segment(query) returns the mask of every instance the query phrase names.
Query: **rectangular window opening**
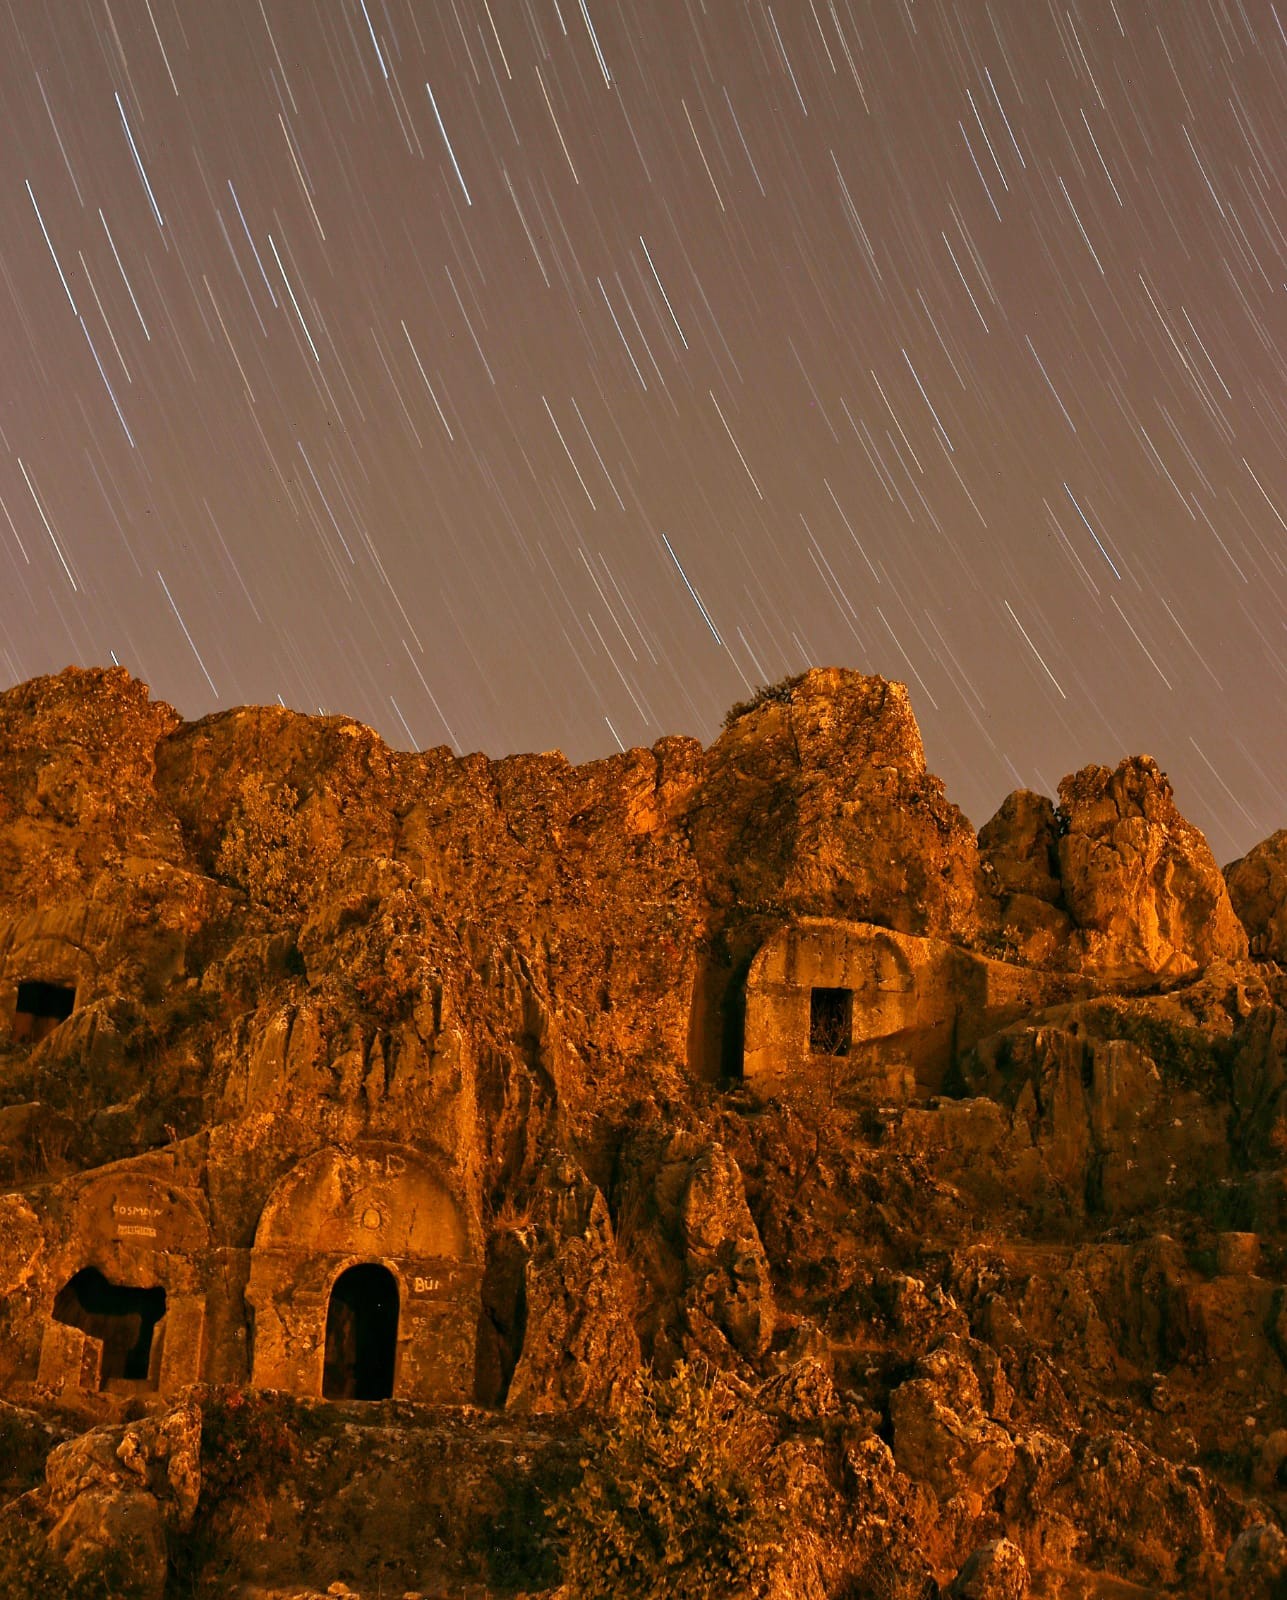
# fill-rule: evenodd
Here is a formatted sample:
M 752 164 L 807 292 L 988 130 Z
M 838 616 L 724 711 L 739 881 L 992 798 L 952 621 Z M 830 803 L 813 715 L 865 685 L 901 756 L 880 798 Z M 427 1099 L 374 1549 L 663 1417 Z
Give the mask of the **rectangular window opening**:
M 810 996 L 810 1049 L 812 1053 L 839 1056 L 848 1054 L 852 1041 L 853 990 L 846 988 L 813 987 Z
M 75 986 L 36 980 L 19 981 L 13 1031 L 14 1042 L 37 1043 L 73 1014 L 75 1000 Z

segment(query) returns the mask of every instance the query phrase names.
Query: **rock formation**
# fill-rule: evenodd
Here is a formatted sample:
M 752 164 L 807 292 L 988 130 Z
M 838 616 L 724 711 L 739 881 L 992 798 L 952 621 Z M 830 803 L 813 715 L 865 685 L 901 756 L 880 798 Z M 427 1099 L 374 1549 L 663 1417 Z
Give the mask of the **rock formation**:
M 577 768 L 560 757 L 398 753 L 351 720 L 247 708 L 187 723 L 123 672 L 69 670 L 0 695 L 0 1476 L 0 1571 L 15 1596 L 90 1585 L 121 1594 L 537 1592 L 558 1586 L 567 1498 L 625 1397 L 691 1372 L 713 1377 L 791 1514 L 786 1567 L 764 1582 L 775 1595 L 1088 1596 L 1112 1591 L 1271 1595 L 1287 1570 L 1287 979 L 1287 830 L 1221 873 L 1151 759 L 1083 768 L 1051 798 L 1016 792 L 977 835 L 929 772 L 904 687 L 834 668 L 759 692 L 708 749 L 680 737 Z

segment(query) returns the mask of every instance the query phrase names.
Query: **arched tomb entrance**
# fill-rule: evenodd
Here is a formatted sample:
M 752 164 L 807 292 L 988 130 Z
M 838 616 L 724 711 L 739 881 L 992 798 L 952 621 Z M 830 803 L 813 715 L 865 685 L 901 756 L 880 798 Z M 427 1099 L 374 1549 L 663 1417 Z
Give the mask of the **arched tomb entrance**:
M 399 1288 L 391 1270 L 379 1263 L 366 1262 L 345 1269 L 332 1285 L 327 1312 L 322 1397 L 337 1399 L 378 1400 L 392 1397 L 395 1374 L 399 1311 Z
M 275 1186 L 264 1208 L 255 1237 L 247 1299 L 254 1315 L 252 1381 L 257 1386 L 331 1398 L 407 1398 L 460 1403 L 471 1398 L 481 1270 L 477 1240 L 454 1196 L 424 1155 L 405 1146 L 368 1142 L 347 1150 L 328 1148 L 305 1158 Z
M 201 1378 L 204 1352 L 205 1293 L 209 1232 L 197 1194 L 124 1164 L 87 1180 L 68 1220 L 66 1242 L 56 1256 L 39 1360 L 39 1383 L 56 1390 L 75 1388 L 171 1393 Z

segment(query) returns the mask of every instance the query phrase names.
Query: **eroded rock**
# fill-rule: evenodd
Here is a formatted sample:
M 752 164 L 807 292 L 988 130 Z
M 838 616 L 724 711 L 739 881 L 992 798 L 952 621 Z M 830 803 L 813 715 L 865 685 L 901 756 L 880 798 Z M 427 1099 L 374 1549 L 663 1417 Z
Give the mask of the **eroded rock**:
M 1079 934 L 1082 966 L 1104 979 L 1122 981 L 1191 975 L 1219 957 L 1237 961 L 1247 955 L 1246 934 L 1233 909 L 1225 882 L 1201 833 L 1184 819 L 1175 806 L 1170 783 L 1151 758 L 1142 756 L 1123 760 L 1115 770 L 1091 765 L 1063 780 L 1058 790 L 1063 831 L 1058 841 L 1059 876 L 1064 900 Z
M 1232 905 L 1249 937 L 1251 955 L 1287 963 L 1287 829 L 1281 829 L 1254 847 L 1246 855 L 1225 868 L 1225 876 Z

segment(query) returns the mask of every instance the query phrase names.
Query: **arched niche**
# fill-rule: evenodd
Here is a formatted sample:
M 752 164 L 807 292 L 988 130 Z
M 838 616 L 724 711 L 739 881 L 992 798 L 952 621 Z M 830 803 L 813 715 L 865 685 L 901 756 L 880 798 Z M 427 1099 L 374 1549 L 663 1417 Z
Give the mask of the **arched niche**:
M 305 1159 L 276 1186 L 262 1212 L 255 1240 L 256 1250 L 285 1249 L 315 1255 L 329 1254 L 462 1259 L 470 1254 L 467 1231 L 452 1194 L 421 1155 L 402 1146 L 367 1144 L 348 1151 L 330 1148 Z
M 255 1236 L 247 1298 L 254 1316 L 252 1379 L 257 1386 L 311 1395 L 325 1394 L 328 1338 L 337 1286 L 358 1281 L 345 1276 L 359 1267 L 368 1269 L 369 1290 L 381 1272 L 388 1275 L 383 1295 L 396 1303 L 396 1340 L 391 1389 L 395 1396 L 451 1402 L 470 1398 L 481 1272 L 476 1231 L 440 1173 L 424 1155 L 406 1146 L 369 1142 L 346 1149 L 329 1147 L 306 1157 L 277 1183 L 264 1207 Z M 355 1302 L 348 1310 L 363 1316 Z

